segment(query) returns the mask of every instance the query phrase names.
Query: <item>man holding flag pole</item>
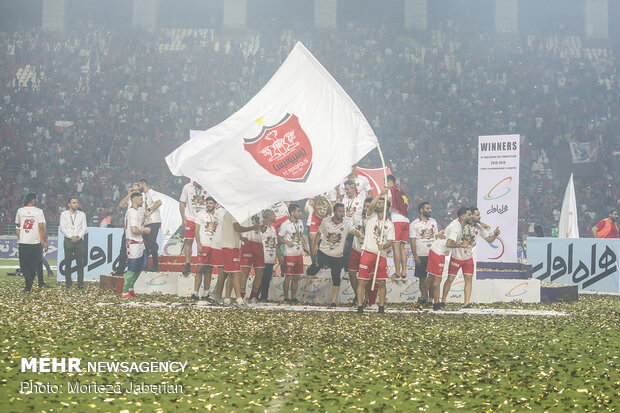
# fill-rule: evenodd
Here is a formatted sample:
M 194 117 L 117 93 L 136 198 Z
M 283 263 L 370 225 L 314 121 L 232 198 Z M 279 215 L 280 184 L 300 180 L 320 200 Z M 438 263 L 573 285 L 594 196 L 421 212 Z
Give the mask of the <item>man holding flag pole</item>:
M 385 197 L 388 191 L 387 187 L 384 187 L 380 194 L 373 200 L 368 208 L 364 239 L 358 273 L 357 310 L 359 314 L 363 313 L 363 299 L 367 284 L 371 280 L 371 292 L 375 287 L 375 283 L 378 283 L 378 290 L 379 300 L 378 313 L 384 313 L 386 295 L 387 265 L 387 251 L 393 244 L 395 237 L 394 227 L 391 221 L 386 218 L 386 213 L 390 203 Z

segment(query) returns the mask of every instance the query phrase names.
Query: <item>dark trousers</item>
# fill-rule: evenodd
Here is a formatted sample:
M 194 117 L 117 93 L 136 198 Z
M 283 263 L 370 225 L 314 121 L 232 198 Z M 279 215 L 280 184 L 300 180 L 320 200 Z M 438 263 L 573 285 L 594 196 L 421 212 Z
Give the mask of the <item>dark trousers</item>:
M 268 293 L 270 284 L 273 274 L 274 264 L 270 263 L 266 263 L 265 266 L 263 275 L 259 289 L 257 293 L 257 299 L 264 300 L 268 300 Z
M 319 250 L 318 253 L 318 264 L 320 268 L 326 267 L 330 268 L 333 286 L 340 286 L 341 282 L 341 273 L 345 263 L 344 257 L 332 257 L 327 255 Z
M 152 258 L 152 270 L 158 270 L 158 249 L 157 238 L 161 223 L 152 223 L 147 225 L 152 231 L 148 234 L 144 234 L 144 239 L 146 243 L 146 253 L 147 261 L 149 256 L 153 257 Z
M 25 291 L 31 291 L 34 282 L 34 278 L 39 270 L 42 276 L 41 250 L 42 246 L 40 243 L 34 244 L 24 244 L 20 243 L 18 246 L 20 267 L 25 279 Z
M 48 275 L 51 273 L 51 268 L 47 260 L 44 255 L 45 254 L 43 246 L 41 248 L 41 259 L 42 263 L 45 267 L 47 269 Z M 44 284 L 43 270 L 41 265 L 41 267 L 37 268 L 37 275 L 38 285 L 40 286 Z
M 121 246 L 118 261 L 118 265 L 114 270 L 114 271 L 116 275 L 120 275 L 124 274 L 127 264 L 127 254 L 126 235 L 124 230 L 123 233 L 121 242 Z
M 67 287 L 71 286 L 72 282 L 72 272 L 71 270 L 72 266 L 71 264 L 75 259 L 76 263 L 78 277 L 77 279 L 79 288 L 83 287 L 84 277 L 84 271 L 85 243 L 83 239 L 81 239 L 76 243 L 72 243 L 70 239 L 65 238 L 64 243 L 65 261 L 66 265 L 65 278 Z

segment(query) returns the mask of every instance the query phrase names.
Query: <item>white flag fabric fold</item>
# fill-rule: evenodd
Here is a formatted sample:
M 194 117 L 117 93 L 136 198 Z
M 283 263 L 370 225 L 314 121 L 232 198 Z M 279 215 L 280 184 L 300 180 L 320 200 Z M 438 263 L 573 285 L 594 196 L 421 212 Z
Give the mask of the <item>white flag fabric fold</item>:
M 166 157 L 166 161 L 173 175 L 189 177 L 199 183 L 240 222 L 244 219 L 279 201 L 299 199 L 316 195 L 336 186 L 350 171 L 351 167 L 378 145 L 377 137 L 361 112 L 344 90 L 301 43 L 297 43 L 293 50 L 272 78 L 245 106 L 221 123 L 195 136 Z
M 558 232 L 558 238 L 579 238 L 579 232 L 577 216 L 576 200 L 573 179 L 573 174 L 571 174 L 565 193 L 562 206 L 559 223 Z
M 162 203 L 160 207 L 162 220 L 160 233 L 162 238 L 159 250 L 160 255 L 164 253 L 164 248 L 170 239 L 182 224 L 182 222 L 179 211 L 179 201 L 163 193 L 159 193 Z

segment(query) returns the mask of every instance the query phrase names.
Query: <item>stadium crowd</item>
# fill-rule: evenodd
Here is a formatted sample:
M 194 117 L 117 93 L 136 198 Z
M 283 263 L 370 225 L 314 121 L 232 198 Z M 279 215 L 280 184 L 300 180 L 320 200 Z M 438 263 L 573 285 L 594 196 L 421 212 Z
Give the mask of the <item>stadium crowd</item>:
M 34 30 L 0 33 L 0 192 L 0 223 L 11 223 L 27 192 L 37 192 L 49 224 L 56 224 L 70 194 L 78 195 L 90 225 L 95 225 L 110 211 L 116 211 L 112 223 L 118 225 L 123 216 L 115 207 L 138 177 L 147 176 L 155 189 L 178 199 L 183 181 L 171 175 L 162 158 L 189 137 L 189 129 L 205 130 L 231 115 L 267 82 L 297 40 L 301 40 L 353 98 L 375 129 L 389 164 L 414 206 L 425 199 L 433 203 L 433 213 L 443 228 L 453 217 L 458 206 L 475 204 L 477 172 L 477 137 L 483 134 L 521 134 L 521 236 L 533 230 L 533 223 L 542 224 L 547 236 L 557 224 L 571 159 L 568 142 L 595 142 L 598 147 L 596 161 L 586 165 L 586 173 L 576 178 L 581 234 L 588 237 L 591 229 L 620 199 L 620 155 L 620 90 L 615 58 L 619 45 L 587 45 L 580 37 L 507 36 L 463 32 L 447 27 L 422 33 L 350 26 L 336 30 L 290 31 L 267 29 L 224 41 L 212 30 L 161 29 L 151 33 L 139 30 L 120 32 L 90 30 L 56 33 Z M 380 165 L 375 153 L 362 161 L 360 166 L 375 167 Z

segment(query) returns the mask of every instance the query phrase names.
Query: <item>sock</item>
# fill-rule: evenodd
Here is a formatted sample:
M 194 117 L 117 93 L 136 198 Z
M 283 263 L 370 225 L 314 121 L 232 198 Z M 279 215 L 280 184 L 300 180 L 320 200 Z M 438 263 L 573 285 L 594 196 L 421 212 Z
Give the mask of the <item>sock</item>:
M 378 287 L 376 285 L 374 290 L 370 290 L 371 283 L 368 283 L 368 287 L 369 305 L 374 305 L 376 302 L 377 295 L 378 291 Z
M 127 271 L 125 277 L 124 287 L 123 290 L 123 294 L 127 294 L 128 293 L 130 288 L 133 288 L 133 284 L 132 280 L 134 280 L 135 274 L 135 272 L 131 271 Z
M 245 298 L 245 288 L 242 288 L 240 291 L 240 293 L 241 297 L 239 298 Z
M 199 289 L 195 289 L 194 292 L 195 295 L 198 295 L 199 293 Z
M 257 295 L 258 289 L 253 287 L 251 290 L 250 297 L 248 298 L 252 299 L 256 297 Z
M 224 298 L 223 301 L 225 304 L 230 303 L 231 299 L 229 298 Z

